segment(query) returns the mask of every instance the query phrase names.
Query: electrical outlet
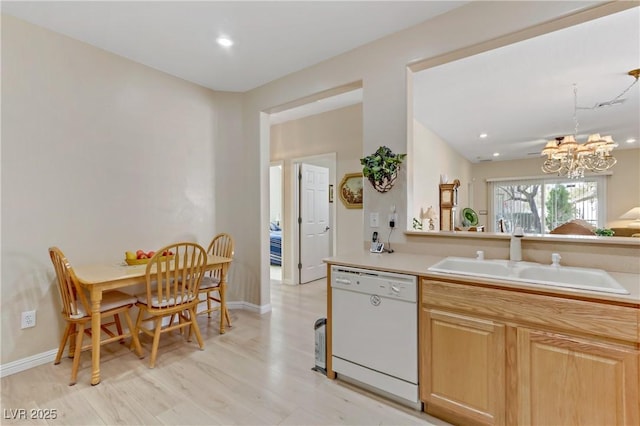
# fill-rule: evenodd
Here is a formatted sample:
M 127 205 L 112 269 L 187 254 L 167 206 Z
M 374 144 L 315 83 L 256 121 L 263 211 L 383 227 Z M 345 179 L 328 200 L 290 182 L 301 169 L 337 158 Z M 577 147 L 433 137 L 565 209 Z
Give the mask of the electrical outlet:
M 379 227 L 379 213 L 377 212 L 373 212 L 371 213 L 370 214 L 370 227 L 373 228 Z
M 36 312 L 37 311 L 34 310 L 30 311 L 26 311 L 22 312 L 21 323 L 21 329 L 35 327 L 36 323 Z

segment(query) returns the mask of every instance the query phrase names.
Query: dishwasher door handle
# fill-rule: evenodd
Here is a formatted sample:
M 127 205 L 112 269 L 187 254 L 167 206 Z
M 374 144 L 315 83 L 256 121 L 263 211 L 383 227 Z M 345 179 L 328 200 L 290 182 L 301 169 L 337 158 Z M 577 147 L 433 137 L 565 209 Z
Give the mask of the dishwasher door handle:
M 349 285 L 351 284 L 351 280 L 344 278 L 336 278 L 335 281 L 336 283 L 341 284 Z

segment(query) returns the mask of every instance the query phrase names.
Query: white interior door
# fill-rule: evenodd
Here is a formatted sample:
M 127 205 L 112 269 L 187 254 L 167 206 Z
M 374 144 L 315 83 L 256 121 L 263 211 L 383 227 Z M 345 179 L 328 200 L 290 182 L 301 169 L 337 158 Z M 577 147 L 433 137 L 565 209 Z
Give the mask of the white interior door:
M 329 168 L 303 163 L 300 165 L 299 184 L 299 216 L 298 221 L 299 225 L 300 250 L 299 259 L 299 283 L 305 283 L 326 277 L 326 265 L 322 260 L 330 255 L 329 210 L 328 188 L 329 184 Z

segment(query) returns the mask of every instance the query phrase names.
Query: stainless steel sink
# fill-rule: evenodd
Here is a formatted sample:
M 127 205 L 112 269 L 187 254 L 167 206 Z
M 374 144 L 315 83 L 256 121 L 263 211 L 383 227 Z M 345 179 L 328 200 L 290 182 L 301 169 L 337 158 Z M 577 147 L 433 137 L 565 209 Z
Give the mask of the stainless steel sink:
M 529 262 L 514 262 L 496 259 L 492 260 L 484 260 L 456 257 L 448 257 L 429 268 L 429 271 L 453 274 L 502 279 L 518 282 L 548 286 L 563 287 L 602 292 L 622 294 L 630 293 L 623 287 L 604 270 L 596 269 L 561 266 L 552 266 Z

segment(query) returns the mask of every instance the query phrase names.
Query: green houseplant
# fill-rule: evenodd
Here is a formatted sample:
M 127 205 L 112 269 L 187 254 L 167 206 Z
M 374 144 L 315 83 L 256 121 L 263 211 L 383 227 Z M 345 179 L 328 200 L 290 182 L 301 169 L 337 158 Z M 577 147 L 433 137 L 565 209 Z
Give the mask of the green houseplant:
M 616 232 L 611 229 L 607 228 L 598 228 L 594 231 L 597 236 L 614 236 L 615 233 Z
M 377 191 L 383 193 L 389 191 L 392 187 L 394 183 L 401 165 L 407 154 L 394 154 L 387 146 L 381 146 L 372 154 L 359 160 L 363 166 L 363 176 L 368 179 Z

